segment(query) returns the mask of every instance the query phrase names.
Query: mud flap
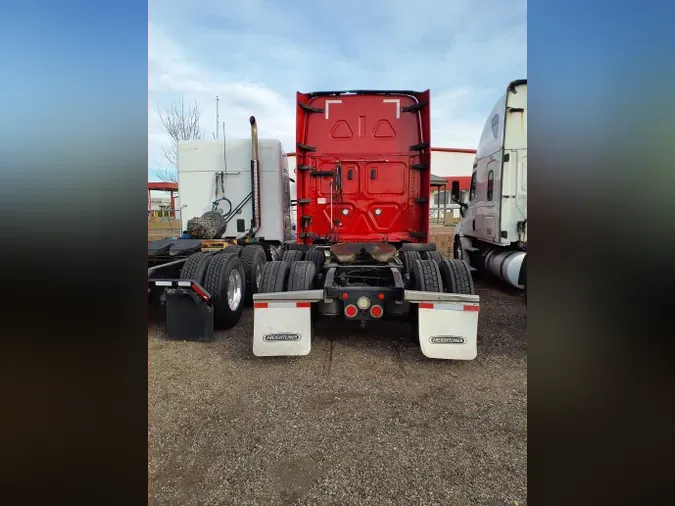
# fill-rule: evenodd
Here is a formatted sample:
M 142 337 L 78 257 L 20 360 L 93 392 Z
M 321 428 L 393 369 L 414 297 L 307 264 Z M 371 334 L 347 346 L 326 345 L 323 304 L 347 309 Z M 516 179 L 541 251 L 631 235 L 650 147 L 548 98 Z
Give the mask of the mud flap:
M 166 304 L 166 328 L 167 338 L 171 340 L 183 340 L 212 341 L 214 332 L 213 308 L 194 292 L 187 289 L 171 289 L 167 291 Z
M 406 291 L 406 300 L 413 303 L 417 303 L 419 308 L 419 320 L 418 324 L 419 340 L 422 353 L 429 358 L 457 360 L 474 360 L 477 355 L 477 331 L 479 308 L 479 297 L 475 295 L 466 295 L 412 291 Z
M 312 329 L 311 312 L 311 304 L 323 299 L 323 290 L 271 293 L 254 294 L 254 316 L 253 353 L 257 356 L 289 356 L 308 355 L 311 349 L 311 333 Z
M 165 306 L 167 338 L 171 340 L 184 340 L 211 341 L 214 334 L 214 309 L 210 302 L 211 296 L 200 284 L 193 280 L 167 279 L 160 280 L 150 279 L 148 284 L 166 290 L 166 302 Z M 155 292 L 158 298 L 162 296 L 159 292 Z

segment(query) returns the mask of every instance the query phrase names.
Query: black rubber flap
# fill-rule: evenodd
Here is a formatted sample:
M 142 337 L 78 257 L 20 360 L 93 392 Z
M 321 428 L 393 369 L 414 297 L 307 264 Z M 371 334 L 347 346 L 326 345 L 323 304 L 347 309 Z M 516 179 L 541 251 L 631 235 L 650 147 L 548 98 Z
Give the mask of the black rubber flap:
M 175 239 L 163 239 L 159 240 L 148 242 L 148 256 L 155 256 L 165 254 L 167 254 L 172 245 L 178 240 Z
M 198 251 L 201 249 L 202 241 L 197 239 L 179 239 L 171 246 L 170 251 L 170 255 L 173 256 L 190 254 Z
M 214 328 L 213 308 L 191 290 L 187 289 L 172 289 L 167 291 L 166 304 L 166 321 L 167 337 L 172 340 L 209 341 L 213 340 Z

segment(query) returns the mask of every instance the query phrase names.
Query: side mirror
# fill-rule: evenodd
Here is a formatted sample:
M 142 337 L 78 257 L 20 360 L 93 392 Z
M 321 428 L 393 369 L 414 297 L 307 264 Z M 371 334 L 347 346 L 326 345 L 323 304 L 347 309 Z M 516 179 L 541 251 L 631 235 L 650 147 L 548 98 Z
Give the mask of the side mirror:
M 451 188 L 451 196 L 453 201 L 458 202 L 460 201 L 460 186 L 459 181 L 454 180 L 456 181 L 452 181 Z

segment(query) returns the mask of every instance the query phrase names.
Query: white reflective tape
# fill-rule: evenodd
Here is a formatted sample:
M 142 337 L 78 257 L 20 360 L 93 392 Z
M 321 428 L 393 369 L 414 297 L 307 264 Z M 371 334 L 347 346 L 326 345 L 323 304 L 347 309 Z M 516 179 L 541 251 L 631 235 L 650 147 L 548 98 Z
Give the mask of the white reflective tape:
M 267 308 L 272 309 L 310 309 L 309 307 L 305 308 L 298 308 L 296 301 L 270 301 L 265 303 L 268 304 Z M 262 302 L 261 300 L 256 302 Z
M 156 281 L 154 282 L 156 286 L 172 286 L 172 282 L 170 281 Z
M 317 204 L 326 204 L 326 198 L 318 198 L 317 200 Z
M 400 99 L 385 99 L 384 98 L 383 103 L 395 103 L 396 105 L 396 118 L 400 120 L 401 108 L 401 104 Z
M 437 310 L 442 310 L 463 311 L 464 309 L 464 304 L 446 303 L 434 303 L 434 309 Z
M 325 103 L 325 118 L 326 120 L 329 119 L 329 105 L 332 104 L 341 104 L 342 102 L 342 100 L 326 100 Z
M 178 281 L 178 286 L 183 287 L 191 287 L 191 282 L 189 281 Z

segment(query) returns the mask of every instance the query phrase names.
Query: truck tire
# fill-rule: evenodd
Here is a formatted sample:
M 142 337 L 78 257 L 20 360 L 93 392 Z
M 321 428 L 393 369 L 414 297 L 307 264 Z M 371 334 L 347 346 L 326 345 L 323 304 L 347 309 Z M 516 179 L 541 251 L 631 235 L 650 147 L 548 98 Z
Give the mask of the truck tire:
M 437 262 L 438 263 L 444 260 L 445 259 L 441 253 L 437 251 L 427 251 L 429 252 L 424 252 L 424 256 L 426 260 L 432 260 Z
M 315 265 L 317 274 L 323 272 L 323 266 L 325 262 L 325 255 L 323 251 L 315 249 L 309 251 L 305 253 L 305 260 L 313 262 Z
M 432 260 L 416 260 L 412 265 L 413 267 L 415 283 L 415 288 L 420 291 L 437 292 L 443 292 L 443 283 L 438 263 Z
M 310 290 L 314 288 L 314 282 L 316 274 L 316 266 L 314 262 L 310 261 L 298 261 L 291 264 L 290 273 L 288 279 L 288 291 L 299 291 Z
M 303 260 L 304 252 L 299 250 L 294 249 L 285 251 L 283 255 L 282 260 L 291 264 L 297 261 Z
M 401 246 L 400 251 L 412 251 L 421 252 L 436 251 L 436 244 L 432 242 L 427 243 L 403 243 Z
M 198 284 L 203 285 L 207 270 L 213 258 L 213 254 L 206 252 L 201 252 L 190 255 L 183 265 L 180 275 L 180 279 L 185 280 L 195 280 Z
M 251 303 L 253 299 L 253 294 L 259 293 L 259 289 L 262 283 L 262 271 L 267 260 L 265 251 L 263 247 L 259 245 L 247 245 L 242 250 L 240 258 L 244 269 L 246 282 L 246 302 Z
M 232 254 L 228 255 L 215 255 L 207 270 L 204 288 L 211 294 L 214 311 L 214 328 L 221 329 L 228 329 L 237 324 L 240 319 L 244 305 L 245 291 L 245 274 L 241 260 L 237 255 Z
M 420 253 L 416 251 L 409 251 L 399 251 L 399 255 L 402 262 L 404 266 L 404 272 L 408 274 L 412 281 L 414 277 L 413 267 L 413 263 L 417 260 L 421 260 Z
M 307 251 L 308 250 L 308 246 L 304 244 L 299 244 L 295 242 L 284 242 L 284 247 L 288 250 L 295 250 L 302 251 L 303 253 Z
M 439 262 L 439 267 L 444 284 L 447 293 L 466 294 L 475 294 L 474 284 L 468 264 L 462 260 L 452 259 Z
M 262 285 L 260 289 L 260 293 L 269 293 L 280 292 L 285 291 L 290 269 L 290 263 L 283 261 L 273 261 L 265 263 L 262 274 Z
M 220 253 L 227 254 L 236 254 L 237 256 L 241 256 L 243 251 L 244 247 L 240 245 L 232 244 L 234 245 L 230 245 L 223 249 L 224 250 Z

